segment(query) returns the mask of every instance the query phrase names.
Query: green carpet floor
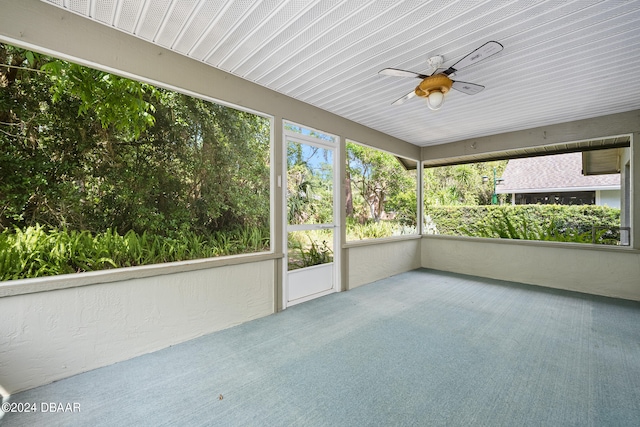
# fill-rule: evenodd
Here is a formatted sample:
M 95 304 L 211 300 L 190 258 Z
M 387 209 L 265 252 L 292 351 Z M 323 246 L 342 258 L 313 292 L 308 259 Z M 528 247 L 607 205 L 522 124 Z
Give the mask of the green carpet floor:
M 79 402 L 81 413 L 8 414 L 0 422 L 4 426 L 395 426 L 640 426 L 640 303 L 599 297 L 422 269 L 405 273 L 343 293 L 335 294 L 290 308 L 286 311 L 124 362 L 99 369 L 11 396 L 13 402 Z

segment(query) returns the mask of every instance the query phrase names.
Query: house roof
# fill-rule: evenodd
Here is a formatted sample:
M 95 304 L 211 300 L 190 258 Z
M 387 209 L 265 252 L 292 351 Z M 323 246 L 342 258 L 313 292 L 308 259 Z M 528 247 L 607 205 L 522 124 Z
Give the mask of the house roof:
M 579 191 L 612 190 L 620 190 L 620 174 L 613 174 L 586 176 L 582 175 L 582 154 L 581 152 L 509 160 L 506 168 L 502 176 L 503 181 L 496 188 L 496 193 L 530 193 L 556 191 Z
M 503 1 L 447 0 L 441 1 L 267 0 L 158 0 L 136 1 L 108 0 L 42 0 L 47 3 L 141 39 L 399 139 L 422 147 L 486 136 L 640 109 L 640 1 L 589 0 Z M 411 99 L 399 106 L 391 103 L 413 90 L 421 80 L 377 74 L 381 69 L 389 67 L 430 74 L 428 58 L 440 54 L 444 59 L 443 67 L 450 67 L 491 39 L 504 45 L 504 50 L 454 73 L 453 79 L 485 86 L 484 90 L 471 96 L 452 89 L 441 111 L 430 111 L 421 98 Z M 59 31 L 68 31 L 67 24 L 47 11 L 59 24 Z M 20 36 L 31 31 L 27 26 Z

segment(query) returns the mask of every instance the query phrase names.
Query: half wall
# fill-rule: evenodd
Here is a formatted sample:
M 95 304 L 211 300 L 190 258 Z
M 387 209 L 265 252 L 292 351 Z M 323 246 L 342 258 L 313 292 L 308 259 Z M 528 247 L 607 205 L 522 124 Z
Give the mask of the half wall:
M 275 260 L 262 261 L 104 283 L 10 296 L 0 297 L 0 388 L 12 393 L 32 388 L 83 372 L 108 365 L 154 351 L 206 334 L 271 314 L 274 310 Z

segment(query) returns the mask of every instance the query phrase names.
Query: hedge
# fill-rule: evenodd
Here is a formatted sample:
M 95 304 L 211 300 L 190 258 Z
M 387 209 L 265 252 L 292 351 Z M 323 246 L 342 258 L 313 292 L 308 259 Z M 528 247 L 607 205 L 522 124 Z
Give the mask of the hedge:
M 620 236 L 620 209 L 591 205 L 499 205 L 497 206 L 452 206 L 426 207 L 425 212 L 427 228 L 436 234 L 533 240 L 547 240 L 592 243 L 592 234 L 595 226 L 597 244 L 619 244 Z

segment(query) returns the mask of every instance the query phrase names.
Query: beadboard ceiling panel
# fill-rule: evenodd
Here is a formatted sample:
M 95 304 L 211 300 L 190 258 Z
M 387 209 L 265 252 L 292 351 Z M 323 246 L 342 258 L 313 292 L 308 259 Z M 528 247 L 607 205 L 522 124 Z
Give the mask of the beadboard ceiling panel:
M 640 1 L 592 0 L 528 0 L 506 1 L 449 0 L 42 0 L 177 52 L 230 73 L 421 147 L 639 109 L 640 101 Z M 441 111 L 430 111 L 423 100 L 415 97 L 398 106 L 390 103 L 411 91 L 420 80 L 379 75 L 377 71 L 388 67 L 428 73 L 428 57 L 442 54 L 446 68 L 491 39 L 505 46 L 501 52 L 456 73 L 455 78 L 487 87 L 475 96 L 451 90 Z

